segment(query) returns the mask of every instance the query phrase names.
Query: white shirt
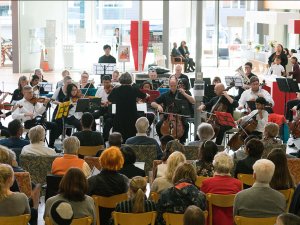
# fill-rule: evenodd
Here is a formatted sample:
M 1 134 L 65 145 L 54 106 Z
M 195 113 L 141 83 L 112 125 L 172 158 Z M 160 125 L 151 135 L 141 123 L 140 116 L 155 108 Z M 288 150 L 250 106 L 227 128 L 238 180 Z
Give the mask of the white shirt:
M 280 64 L 279 65 L 275 64 L 272 64 L 268 72 L 268 76 L 269 75 L 273 74 L 272 75 L 282 76 L 282 72 L 286 72 L 285 71 L 284 67 Z
M 42 140 L 41 142 L 27 145 L 23 147 L 21 154 L 24 155 L 29 154 L 43 156 L 53 156 L 57 155 L 54 149 L 48 148 Z
M 262 110 L 263 119 L 262 117 L 262 120 L 259 114 L 256 115 L 256 119 L 258 122 L 257 126 L 255 130 L 255 131 L 262 132 L 263 134 L 266 123 L 267 125 L 268 119 L 268 112 L 266 110 Z M 254 110 L 249 114 L 243 117 L 242 118 L 242 123 L 247 121 L 257 113 L 258 113 L 258 109 Z
M 258 97 L 257 94 L 262 94 L 262 97 L 264 97 L 266 101 L 274 106 L 274 101 L 272 97 L 269 93 L 269 92 L 265 90 L 260 87 L 258 92 L 256 92 L 254 93 L 251 88 L 247 90 L 244 91 L 241 96 L 239 100 L 239 106 L 245 106 L 248 100 L 249 101 L 253 99 L 256 99 Z
M 21 100 L 17 101 L 16 105 L 17 104 L 24 107 L 19 108 L 19 107 L 14 111 L 12 113 L 12 118 L 21 120 L 21 122 L 25 122 L 25 121 L 33 119 L 38 116 L 40 116 L 45 112 L 46 108 L 43 104 L 38 102 L 34 105 L 28 101 L 24 98 Z M 29 117 L 30 116 L 25 116 L 25 113 L 33 113 L 33 118 Z
M 95 97 L 97 97 L 101 98 L 101 102 L 104 103 L 108 101 L 108 98 L 109 94 L 107 94 L 104 88 L 104 86 L 100 86 L 97 90 L 96 95 L 95 93 Z
M 80 120 L 83 114 L 83 112 L 76 112 L 77 103 L 75 103 L 72 105 L 74 106 L 69 108 L 69 112 L 68 117 L 74 116 L 76 119 Z M 73 103 L 71 99 L 71 104 Z

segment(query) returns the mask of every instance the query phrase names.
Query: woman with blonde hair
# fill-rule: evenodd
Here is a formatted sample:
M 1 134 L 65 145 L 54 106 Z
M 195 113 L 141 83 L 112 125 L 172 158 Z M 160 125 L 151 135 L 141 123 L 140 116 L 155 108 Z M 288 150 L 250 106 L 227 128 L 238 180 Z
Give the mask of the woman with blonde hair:
M 154 202 L 150 200 L 147 200 L 146 195 L 145 196 L 146 190 L 147 182 L 145 178 L 140 176 L 136 176 L 131 179 L 129 186 L 129 200 L 124 201 L 117 204 L 115 211 L 119 212 L 128 213 L 141 213 L 153 211 L 156 211 L 156 206 Z
M 174 172 L 176 168 L 180 163 L 184 163 L 186 162 L 186 158 L 181 152 L 177 151 L 176 151 L 172 153 L 167 160 L 167 168 L 165 173 L 164 176 L 157 178 L 153 181 L 153 183 L 151 187 L 151 192 L 155 192 L 160 193 L 164 190 L 168 188 L 173 186 L 172 179 Z

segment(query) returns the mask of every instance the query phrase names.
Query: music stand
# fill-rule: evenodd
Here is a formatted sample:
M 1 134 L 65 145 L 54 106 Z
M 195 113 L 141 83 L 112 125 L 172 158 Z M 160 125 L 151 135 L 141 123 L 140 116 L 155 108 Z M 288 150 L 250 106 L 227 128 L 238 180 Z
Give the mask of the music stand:
M 280 91 L 284 92 L 285 97 L 284 100 L 284 112 L 286 112 L 286 93 L 293 93 L 300 92 L 299 87 L 297 81 L 295 81 L 291 78 L 276 78 L 277 83 Z
M 209 102 L 212 98 L 216 96 L 215 91 L 214 93 L 214 89 L 215 85 L 208 84 L 207 86 L 205 83 L 204 94 L 204 101 L 202 102 L 206 103 Z
M 66 119 L 69 113 L 69 111 L 70 101 L 65 101 L 67 102 L 59 103 L 57 112 L 55 118 L 55 120 L 62 119 L 63 128 L 62 137 L 64 141 L 66 133 L 65 128 L 65 117 Z
M 89 99 L 87 98 L 81 98 L 79 99 L 78 99 L 75 112 L 89 112 L 90 106 Z
M 235 123 L 234 119 L 230 113 L 224 112 L 220 112 L 216 111 L 215 113 L 218 120 L 218 123 L 222 126 L 227 126 L 236 127 L 236 123 Z
M 187 116 L 191 116 L 190 107 L 188 102 L 186 101 L 188 100 L 180 99 L 175 99 L 174 102 L 175 103 L 175 107 L 179 112 L 181 114 Z
M 232 83 L 234 83 L 234 86 L 237 87 L 243 87 L 243 81 L 241 77 L 239 76 L 225 76 L 225 81 L 227 86 L 232 86 Z
M 149 94 L 150 97 L 147 99 L 146 98 L 146 103 L 150 103 L 154 102 L 154 100 L 160 96 L 160 92 L 156 90 L 148 90 L 140 89 L 141 92 Z
M 102 78 L 104 75 L 108 75 L 112 76 L 112 73 L 115 71 L 116 67 L 116 63 L 95 63 L 97 64 L 93 64 L 93 74 L 96 75 L 100 75 L 100 83 L 102 83 Z

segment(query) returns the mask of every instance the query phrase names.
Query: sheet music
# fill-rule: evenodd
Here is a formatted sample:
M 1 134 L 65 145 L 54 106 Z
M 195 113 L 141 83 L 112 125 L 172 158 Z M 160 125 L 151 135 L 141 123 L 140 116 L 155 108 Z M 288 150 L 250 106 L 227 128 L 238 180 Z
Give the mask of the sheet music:
M 145 103 L 141 103 L 137 104 L 137 111 L 144 111 L 142 112 L 147 113 L 147 104 Z
M 145 169 L 145 162 L 135 162 L 134 165 L 139 168 L 143 170 Z
M 116 104 L 112 104 L 112 114 L 116 114 Z
M 92 177 L 93 176 L 97 175 L 102 171 L 99 170 L 94 166 L 89 177 L 88 178 Z
M 103 75 L 103 74 L 107 75 L 111 75 L 116 69 L 116 63 L 96 63 L 94 64 L 93 65 L 93 70 L 92 70 L 94 75 Z

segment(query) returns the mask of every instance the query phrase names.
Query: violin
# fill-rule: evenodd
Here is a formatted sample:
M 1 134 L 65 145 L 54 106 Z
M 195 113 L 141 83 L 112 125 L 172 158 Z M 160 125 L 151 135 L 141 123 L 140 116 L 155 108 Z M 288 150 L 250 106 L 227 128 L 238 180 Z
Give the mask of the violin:
M 47 99 L 48 98 L 41 98 L 43 97 L 36 98 L 38 97 L 33 97 L 29 102 L 32 104 L 40 103 L 44 103 Z

